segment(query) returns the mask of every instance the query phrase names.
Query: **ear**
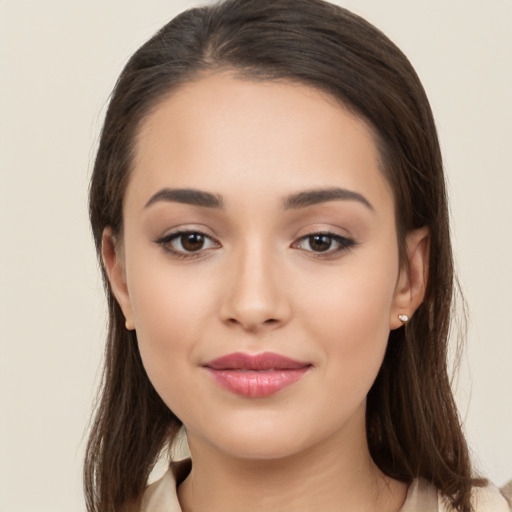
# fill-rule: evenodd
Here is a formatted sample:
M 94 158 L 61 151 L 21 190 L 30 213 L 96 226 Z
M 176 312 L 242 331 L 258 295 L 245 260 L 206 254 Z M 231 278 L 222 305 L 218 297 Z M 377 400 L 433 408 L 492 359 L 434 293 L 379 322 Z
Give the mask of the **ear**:
M 399 315 L 407 315 L 410 319 L 423 300 L 428 280 L 429 267 L 430 235 L 427 226 L 410 232 L 406 236 L 407 261 L 402 264 L 394 296 L 393 305 L 391 309 L 390 326 L 391 330 L 398 328 L 404 324 L 399 318 Z
M 128 330 L 134 330 L 135 328 L 132 309 L 127 286 L 123 252 L 122 248 L 114 236 L 111 227 L 104 228 L 102 239 L 102 258 L 104 267 L 106 272 L 114 295 L 124 314 L 126 321 L 125 323 Z

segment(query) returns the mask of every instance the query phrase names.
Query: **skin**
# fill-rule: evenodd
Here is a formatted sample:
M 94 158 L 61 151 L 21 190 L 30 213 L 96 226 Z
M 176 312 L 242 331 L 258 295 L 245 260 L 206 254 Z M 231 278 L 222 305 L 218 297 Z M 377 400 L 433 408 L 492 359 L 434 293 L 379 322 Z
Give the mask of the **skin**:
M 103 241 L 104 262 L 115 294 L 125 314 L 127 328 L 136 330 L 144 367 L 160 396 L 186 426 L 194 469 L 177 491 L 184 511 L 318 511 L 398 511 L 405 500 L 406 486 L 383 475 L 370 459 L 365 432 L 365 399 L 382 363 L 390 330 L 400 327 L 399 313 L 411 316 L 423 298 L 427 271 L 428 232 L 423 229 L 407 234 L 408 265 L 399 265 L 393 194 L 379 166 L 379 160 L 371 129 L 328 95 L 306 86 L 281 82 L 251 82 L 224 73 L 204 76 L 172 93 L 143 122 L 137 139 L 134 165 L 124 199 L 123 238 L 117 241 L 106 228 Z M 212 359 L 239 351 L 251 354 L 274 352 L 312 365 L 300 381 L 266 398 L 247 398 L 219 387 L 202 365 Z M 283 200 L 299 192 L 335 188 L 356 192 L 367 200 L 336 199 L 285 210 Z M 161 189 L 197 189 L 222 197 L 222 209 L 155 198 L 150 206 L 146 204 Z M 207 236 L 201 249 L 186 253 L 179 238 L 161 243 L 162 238 L 178 231 L 200 232 Z M 309 234 L 328 232 L 353 242 L 350 246 L 327 237 L 328 251 L 316 251 Z

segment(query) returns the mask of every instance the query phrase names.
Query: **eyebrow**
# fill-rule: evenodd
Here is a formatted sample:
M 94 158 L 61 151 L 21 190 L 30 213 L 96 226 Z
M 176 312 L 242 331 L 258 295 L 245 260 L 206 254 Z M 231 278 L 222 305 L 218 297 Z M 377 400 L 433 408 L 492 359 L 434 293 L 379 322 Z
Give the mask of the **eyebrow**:
M 211 208 L 215 208 L 219 209 L 223 207 L 223 201 L 220 196 L 196 189 L 174 189 L 164 188 L 152 195 L 144 207 L 146 208 L 160 201 L 169 202 L 175 202 L 197 206 Z
M 346 189 L 334 187 L 336 188 L 318 189 L 314 189 L 301 192 L 287 196 L 282 203 L 285 210 L 294 209 L 298 209 L 335 200 L 357 201 L 373 211 L 374 209 L 370 202 L 360 193 Z M 167 202 L 176 202 L 196 206 L 219 209 L 223 208 L 224 204 L 222 197 L 218 195 L 196 189 L 176 189 L 164 188 L 152 195 L 144 207 L 146 208 L 160 201 Z
M 289 196 L 284 200 L 284 209 L 297 209 L 335 200 L 341 200 L 356 201 L 362 204 L 372 211 L 374 211 L 372 204 L 360 193 L 346 189 L 335 187 L 337 188 L 317 189 L 309 190 L 297 193 Z

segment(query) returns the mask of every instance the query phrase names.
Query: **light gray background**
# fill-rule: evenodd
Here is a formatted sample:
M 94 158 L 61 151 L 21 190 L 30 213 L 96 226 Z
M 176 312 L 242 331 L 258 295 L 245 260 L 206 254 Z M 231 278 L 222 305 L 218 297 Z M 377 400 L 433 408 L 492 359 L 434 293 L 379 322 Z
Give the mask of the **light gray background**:
M 81 467 L 86 427 L 104 339 L 105 307 L 87 220 L 86 193 L 96 143 L 106 102 L 118 73 L 132 52 L 168 19 L 196 2 L 172 0 L 0 0 L 0 241 L 0 512 L 82 512 Z M 456 392 L 479 469 L 500 485 L 512 477 L 512 198 L 512 0 L 341 0 L 337 2 L 361 14 L 388 34 L 407 54 L 415 66 L 430 97 L 440 134 L 451 191 L 454 239 L 461 280 L 471 311 L 469 345 Z

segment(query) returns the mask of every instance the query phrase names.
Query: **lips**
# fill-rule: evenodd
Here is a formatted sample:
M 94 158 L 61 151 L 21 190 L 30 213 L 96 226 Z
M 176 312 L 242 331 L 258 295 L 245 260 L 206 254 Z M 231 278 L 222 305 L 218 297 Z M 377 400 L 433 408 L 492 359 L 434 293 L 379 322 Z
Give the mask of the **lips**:
M 274 353 L 266 352 L 261 354 L 253 355 L 241 353 L 233 353 L 207 362 L 203 366 L 220 386 L 236 394 L 253 398 L 267 397 L 293 384 L 302 378 L 312 367 L 311 363 L 298 361 Z

